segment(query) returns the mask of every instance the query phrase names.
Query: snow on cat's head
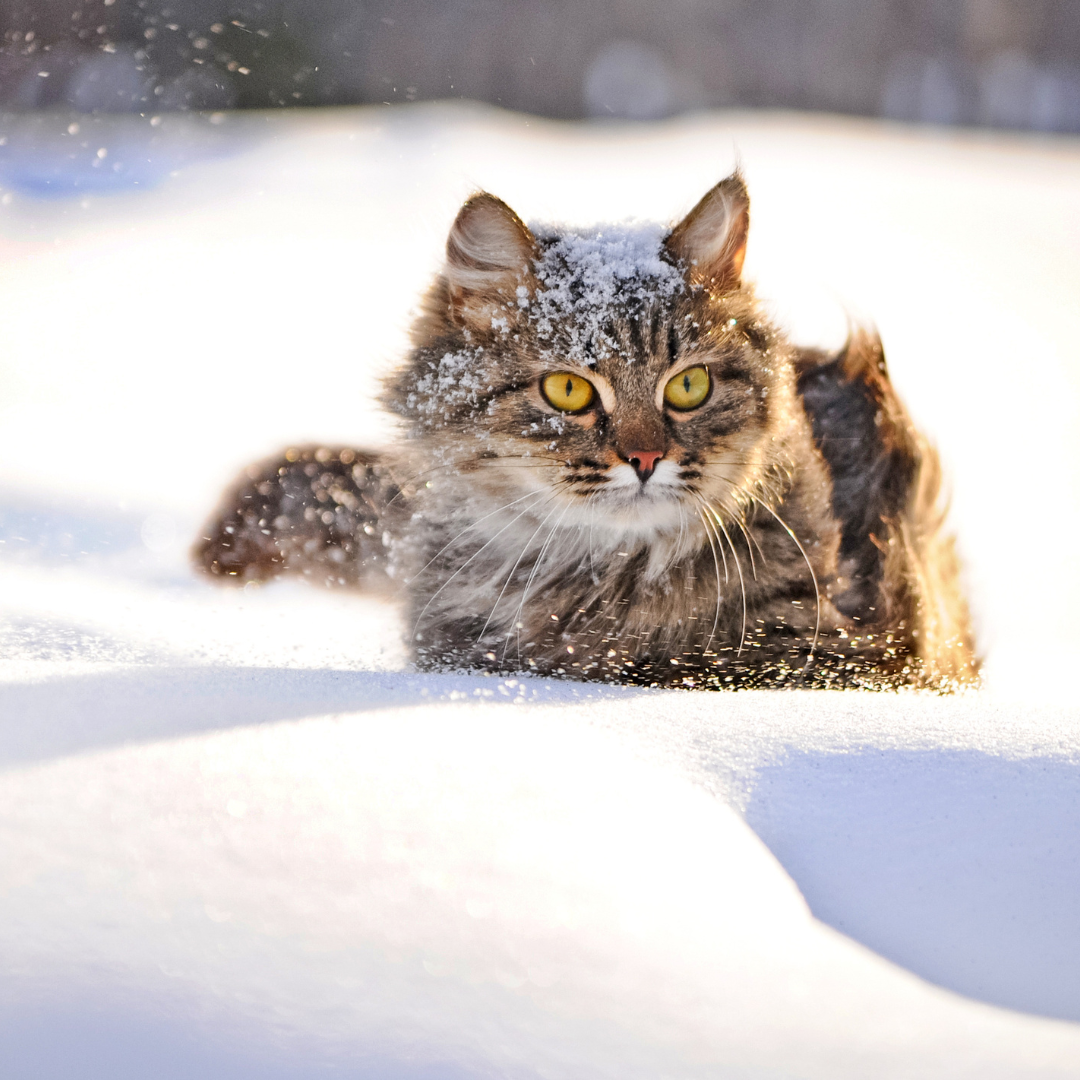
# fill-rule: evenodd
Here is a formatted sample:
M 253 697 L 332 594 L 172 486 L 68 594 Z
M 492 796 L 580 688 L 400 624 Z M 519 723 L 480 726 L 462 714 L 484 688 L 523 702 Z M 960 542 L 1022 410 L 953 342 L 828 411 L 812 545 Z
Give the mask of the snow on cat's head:
M 748 196 L 740 176 L 723 180 L 674 228 L 636 224 L 576 230 L 526 225 L 504 202 L 486 193 L 473 196 L 462 207 L 448 236 L 446 266 L 425 299 L 413 331 L 415 348 L 407 364 L 388 384 L 386 403 L 409 422 L 412 445 L 431 470 L 432 484 L 461 490 L 464 497 L 514 505 L 526 522 L 558 512 L 564 524 L 579 523 L 617 543 L 628 537 L 683 534 L 689 522 L 737 519 L 776 470 L 784 451 L 783 431 L 794 414 L 791 374 L 782 345 L 740 278 L 748 233 Z

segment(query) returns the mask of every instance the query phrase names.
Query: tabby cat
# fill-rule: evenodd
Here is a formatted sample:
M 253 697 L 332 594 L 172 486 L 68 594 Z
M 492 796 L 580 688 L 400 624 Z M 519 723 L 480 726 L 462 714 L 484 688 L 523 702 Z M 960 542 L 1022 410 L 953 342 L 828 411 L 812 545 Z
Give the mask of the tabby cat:
M 240 583 L 295 572 L 317 581 L 401 594 L 414 661 L 420 669 L 484 669 L 669 686 L 930 686 L 945 689 L 976 679 L 978 671 L 951 543 L 941 532 L 938 461 L 893 392 L 877 337 L 857 331 L 838 355 L 795 349 L 766 317 L 741 275 L 750 218 L 745 183 L 737 173 L 721 182 L 673 229 L 636 226 L 577 231 L 527 227 L 506 204 L 486 193 L 464 204 L 448 238 L 445 266 L 421 305 L 407 362 L 385 383 L 384 404 L 404 420 L 404 439 L 390 452 L 303 446 L 246 471 L 195 549 L 197 561 L 213 576 Z

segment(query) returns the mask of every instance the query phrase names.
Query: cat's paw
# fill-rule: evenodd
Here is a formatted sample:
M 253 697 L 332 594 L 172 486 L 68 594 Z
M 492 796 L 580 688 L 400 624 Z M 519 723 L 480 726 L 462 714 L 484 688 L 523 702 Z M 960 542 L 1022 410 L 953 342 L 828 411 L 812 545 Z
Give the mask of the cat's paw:
M 399 489 L 377 453 L 337 447 L 307 446 L 287 450 L 284 455 L 250 466 L 225 495 L 218 510 L 192 551 L 195 564 L 214 578 L 239 583 L 265 580 L 284 573 L 299 574 L 319 584 L 383 588 L 386 583 L 390 541 L 389 531 L 398 513 Z

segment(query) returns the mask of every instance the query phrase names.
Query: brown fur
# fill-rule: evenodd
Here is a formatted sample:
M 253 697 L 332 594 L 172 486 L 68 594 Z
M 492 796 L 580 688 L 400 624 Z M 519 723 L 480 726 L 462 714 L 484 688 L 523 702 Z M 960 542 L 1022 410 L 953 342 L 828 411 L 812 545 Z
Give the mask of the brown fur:
M 938 461 L 895 397 L 876 337 L 859 332 L 837 358 L 794 349 L 767 320 L 741 276 L 749 218 L 745 186 L 736 174 L 719 184 L 667 235 L 624 229 L 581 234 L 530 230 L 500 201 L 485 193 L 466 202 L 447 241 L 447 265 L 421 304 L 408 361 L 387 383 L 385 402 L 406 424 L 406 440 L 390 455 L 310 448 L 260 467 L 232 492 L 196 556 L 212 574 L 241 580 L 289 570 L 353 585 L 393 582 L 406 599 L 409 634 L 418 667 L 526 670 L 572 677 L 689 686 L 956 686 L 978 675 L 951 542 L 942 535 Z M 544 378 L 555 371 L 590 382 L 595 398 L 578 414 L 563 413 L 544 396 Z M 680 411 L 662 397 L 667 380 L 704 366 L 711 386 L 702 404 Z

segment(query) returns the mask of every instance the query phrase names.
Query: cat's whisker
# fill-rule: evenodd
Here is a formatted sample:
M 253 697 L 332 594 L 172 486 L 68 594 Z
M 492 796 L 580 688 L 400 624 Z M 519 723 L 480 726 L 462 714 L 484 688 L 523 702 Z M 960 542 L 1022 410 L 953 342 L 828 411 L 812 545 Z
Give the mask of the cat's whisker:
M 719 561 L 716 556 L 716 549 L 713 539 L 712 533 L 703 509 L 699 508 L 698 513 L 706 532 L 712 552 L 716 577 L 717 597 L 716 601 L 713 626 L 703 652 L 708 654 L 717 629 L 722 597 L 720 581 Z
M 472 463 L 479 467 L 528 467 L 552 469 L 560 467 L 566 468 L 566 463 L 559 459 L 551 459 L 539 460 L 523 456 L 505 459 L 479 459 Z
M 567 506 L 555 521 L 543 543 L 522 594 L 518 612 L 515 618 L 515 624 L 519 621 L 530 589 L 539 572 L 544 559 L 558 531 L 563 519 L 571 507 Z M 520 632 L 518 636 L 520 650 Z
M 724 571 L 724 579 L 726 585 L 730 580 L 726 559 L 726 555 L 721 544 L 720 549 L 721 557 L 723 561 Z M 696 495 L 695 500 L 701 505 L 703 509 L 710 510 L 709 505 L 702 495 Z
M 749 534 L 742 520 L 738 517 L 733 517 L 733 521 L 737 524 L 744 537 L 748 550 L 749 557 L 751 562 L 752 574 L 753 580 L 757 581 L 756 563 Z
M 742 506 L 739 513 L 728 510 L 730 517 L 739 527 L 746 541 L 751 562 L 753 579 L 757 581 L 756 564 L 752 548 L 756 546 L 764 562 L 765 557 L 760 545 L 747 528 L 745 517 L 746 507 Z M 739 485 L 725 477 L 716 477 L 727 484 L 732 491 L 742 498 L 746 497 L 745 490 Z M 750 495 L 751 505 L 756 501 Z
M 538 568 L 539 560 L 542 556 L 551 537 L 550 532 L 541 546 L 537 559 L 532 568 L 515 615 L 508 628 L 504 642 L 502 659 L 505 660 L 510 640 L 516 629 L 518 638 L 518 652 L 520 660 L 520 630 L 519 625 L 528 589 Z M 544 517 L 537 528 L 527 542 L 522 552 L 523 557 L 536 536 L 558 510 L 557 504 Z
M 476 640 L 478 644 L 483 638 L 514 574 L 532 543 L 541 530 L 548 519 L 554 512 L 554 508 L 540 523 L 525 543 L 504 582 L 497 598 Z M 550 494 L 549 498 L 554 499 L 554 494 Z
M 508 529 L 532 508 L 527 506 L 498 531 L 475 552 L 452 574 L 447 579 L 429 599 L 418 616 L 413 629 L 414 638 L 424 615 L 434 601 L 452 581 L 470 565 L 473 561 Z
M 561 458 L 533 454 L 529 455 L 516 455 L 494 458 L 476 457 L 472 455 L 451 461 L 443 462 L 413 474 L 397 483 L 400 490 L 385 505 L 390 506 L 400 497 L 406 497 L 405 488 L 421 478 L 439 470 L 460 469 L 468 465 L 491 467 L 517 467 L 554 468 L 567 464 Z
M 819 636 L 821 616 L 821 604 L 820 591 L 814 569 L 802 545 L 792 530 L 776 511 L 766 503 L 757 500 L 757 504 L 761 506 L 772 515 L 787 533 L 795 544 L 807 565 L 815 591 L 816 607 L 816 618 L 815 631 L 811 649 L 807 661 L 806 668 L 809 668 L 813 658 Z
M 406 584 L 410 584 L 415 581 L 443 554 L 468 532 L 484 521 L 514 506 L 532 496 L 548 494 L 541 489 L 529 493 L 501 506 L 471 523 L 458 533 L 434 555 L 427 562 Z
M 722 510 L 726 511 L 729 517 L 738 527 L 744 538 L 750 559 L 753 579 L 757 582 L 756 562 L 753 549 L 754 544 L 745 522 L 745 508 L 740 507 L 737 512 L 725 503 L 721 497 L 718 501 Z M 737 490 L 741 493 L 741 489 L 737 489 L 732 484 L 733 490 Z M 760 546 L 757 547 L 760 553 Z
M 740 561 L 735 547 L 719 513 L 710 503 L 705 503 L 727 542 L 732 553 L 740 583 L 742 606 L 742 623 L 739 647 L 737 651 L 737 658 L 741 656 L 745 641 L 747 613 L 747 605 L 745 584 Z
M 564 508 L 562 513 L 551 528 L 539 552 L 523 591 L 515 617 L 511 628 L 515 628 L 520 620 L 529 591 L 538 572 L 549 547 L 563 519 L 570 508 L 569 504 Z M 503 654 L 504 659 L 509 645 L 510 634 L 508 634 Z M 520 629 L 518 635 L 518 657 L 520 661 Z M 549 514 L 548 519 L 555 512 L 554 508 Z
M 398 482 L 399 491 L 387 503 L 388 508 L 400 497 L 407 497 L 406 488 L 422 477 L 427 476 L 436 471 L 459 467 L 470 460 L 470 458 L 462 458 L 454 461 L 444 462 L 419 471 Z
M 767 565 L 767 561 L 763 550 L 759 542 L 754 536 L 753 532 L 748 529 L 746 518 L 746 508 L 744 507 L 737 520 L 742 530 L 748 541 L 748 546 L 752 545 L 757 548 L 758 553 L 763 561 L 763 565 Z M 753 556 L 751 551 L 751 558 L 753 562 Z
M 594 530 L 595 522 L 595 514 L 589 514 L 589 561 L 591 574 L 595 577 L 595 559 L 594 554 L 595 534 Z M 591 495 L 586 497 L 586 501 L 590 501 Z

